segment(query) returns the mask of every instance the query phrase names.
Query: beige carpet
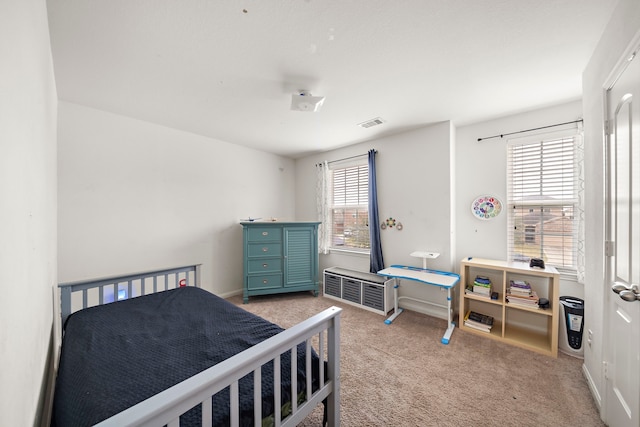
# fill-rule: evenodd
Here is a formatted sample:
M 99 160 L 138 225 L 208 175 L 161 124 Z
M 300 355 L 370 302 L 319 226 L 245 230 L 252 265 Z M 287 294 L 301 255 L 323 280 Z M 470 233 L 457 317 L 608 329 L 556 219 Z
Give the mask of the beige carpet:
M 581 370 L 582 360 L 561 354 L 555 359 L 456 329 L 448 346 L 440 343 L 447 321 L 406 310 L 390 325 L 385 325 L 383 316 L 324 297 L 313 297 L 309 292 L 251 298 L 249 304 L 243 304 L 240 296 L 230 298 L 231 302 L 286 328 L 333 305 L 343 308 L 341 326 L 341 423 L 345 426 L 603 426 Z M 321 426 L 322 414 L 320 407 L 300 425 L 306 426 Z

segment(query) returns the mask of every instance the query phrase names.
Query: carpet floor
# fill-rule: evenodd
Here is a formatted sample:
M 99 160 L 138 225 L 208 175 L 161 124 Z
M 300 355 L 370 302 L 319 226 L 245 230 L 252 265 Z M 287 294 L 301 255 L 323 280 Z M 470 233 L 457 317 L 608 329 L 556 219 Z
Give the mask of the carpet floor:
M 560 353 L 557 359 L 455 329 L 448 346 L 439 342 L 446 328 L 445 320 L 406 310 L 390 325 L 384 324 L 384 316 L 321 296 L 315 298 L 308 292 L 250 298 L 249 304 L 242 304 L 242 296 L 234 296 L 228 300 L 285 328 L 291 326 L 331 306 L 343 308 L 341 319 L 341 425 L 348 426 L 604 426 L 582 372 L 582 360 Z M 302 426 L 321 426 L 323 409 L 319 407 L 303 421 Z

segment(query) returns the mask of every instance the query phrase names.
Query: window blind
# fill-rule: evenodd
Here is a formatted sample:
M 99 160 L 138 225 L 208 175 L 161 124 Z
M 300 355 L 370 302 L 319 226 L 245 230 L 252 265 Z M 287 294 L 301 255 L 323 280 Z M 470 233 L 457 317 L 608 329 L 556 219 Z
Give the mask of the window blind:
M 369 240 L 368 217 L 368 164 L 332 169 L 332 220 L 331 236 L 332 241 L 331 246 L 346 249 L 366 249 L 370 247 Z
M 367 206 L 368 202 L 368 165 L 356 166 L 333 170 L 333 202 L 334 206 L 347 206 L 362 205 Z
M 567 271 L 575 271 L 577 267 L 578 225 L 577 216 L 578 190 L 578 180 L 575 137 L 564 137 L 539 141 L 522 143 L 512 143 L 508 145 L 507 168 L 508 228 L 508 252 L 510 260 L 527 261 L 531 258 L 542 258 L 546 263 Z

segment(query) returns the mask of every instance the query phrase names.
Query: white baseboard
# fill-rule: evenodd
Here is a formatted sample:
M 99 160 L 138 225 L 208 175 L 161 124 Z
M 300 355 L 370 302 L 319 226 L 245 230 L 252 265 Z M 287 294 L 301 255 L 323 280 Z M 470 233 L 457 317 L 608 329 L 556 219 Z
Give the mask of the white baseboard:
M 423 304 L 409 300 L 399 301 L 399 306 L 402 308 L 424 314 L 430 316 L 443 319 L 448 320 L 446 308 L 442 307 L 442 308 L 429 305 Z
M 590 390 L 599 412 L 601 413 L 602 398 L 594 381 L 588 369 L 584 363 L 582 367 L 583 374 L 586 380 Z
M 221 294 L 215 294 L 221 298 L 226 299 L 238 295 L 242 295 L 243 291 L 242 289 L 239 290 L 228 292 Z

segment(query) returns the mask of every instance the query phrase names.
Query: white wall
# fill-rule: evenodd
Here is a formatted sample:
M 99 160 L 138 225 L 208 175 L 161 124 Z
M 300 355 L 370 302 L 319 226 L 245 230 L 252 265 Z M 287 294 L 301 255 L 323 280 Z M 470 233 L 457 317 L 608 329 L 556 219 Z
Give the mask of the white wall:
M 40 422 L 49 352 L 52 346 L 53 308 L 53 289 L 56 279 L 56 93 L 51 55 L 45 1 L 19 0 L 2 3 L 0 10 L 0 129 L 0 285 L 3 291 L 0 306 L 0 426 L 25 426 L 36 425 Z
M 59 111 L 59 248 L 59 281 L 69 281 L 202 262 L 203 287 L 219 295 L 228 295 L 242 290 L 242 230 L 239 222 L 241 218 L 254 217 L 293 219 L 294 207 L 292 198 L 295 172 L 293 160 L 189 133 L 61 101 Z
M 496 195 L 504 204 L 508 193 L 506 189 L 507 140 L 510 138 L 533 135 L 574 126 L 572 125 L 498 138 L 486 139 L 479 142 L 477 138 L 483 138 L 572 121 L 582 118 L 582 103 L 578 100 L 572 102 L 513 115 L 485 122 L 456 128 L 456 170 L 455 174 L 456 234 L 457 261 L 467 257 L 475 257 L 495 259 L 507 259 L 507 217 L 506 212 L 491 220 L 486 221 L 478 219 L 471 214 L 471 202 L 477 197 L 484 194 Z M 584 298 L 583 286 L 573 281 L 562 279 L 560 289 L 560 295 L 569 295 Z
M 380 221 L 392 217 L 403 224 L 403 230 L 389 229 L 381 230 L 385 266 L 396 264 L 422 266 L 422 260 L 408 256 L 412 251 L 422 250 L 442 253 L 438 259 L 429 262 L 429 267 L 450 271 L 454 267 L 451 255 L 451 191 L 450 164 L 452 131 L 450 121 L 438 124 L 303 158 L 296 161 L 296 217 L 316 218 L 316 173 L 315 164 L 326 160 L 330 161 L 367 153 L 371 149 L 378 150 L 376 161 Z M 335 252 L 327 255 L 320 255 L 320 269 L 336 266 L 369 272 L 369 257 Z M 407 284 L 401 293 L 426 298 L 435 290 L 428 286 L 418 291 Z M 404 306 L 436 315 L 445 314 L 432 312 L 431 308 L 414 306 L 409 302 Z
M 590 381 L 596 401 L 600 406 L 605 384 L 602 369 L 606 330 L 604 329 L 603 308 L 612 294 L 604 277 L 605 273 L 604 240 L 604 146 L 604 84 L 624 51 L 640 28 L 640 3 L 636 0 L 620 0 L 604 32 L 602 37 L 583 74 L 583 107 L 585 123 L 585 172 L 589 178 L 586 188 L 586 253 L 585 335 L 588 329 L 592 331 L 592 344 L 585 347 L 585 369 Z
M 585 122 L 587 286 L 562 282 L 561 292 L 586 298 L 586 327 L 593 330 L 593 345 L 585 347 L 585 364 L 598 405 L 602 388 L 603 333 L 602 303 L 608 291 L 604 281 L 603 227 L 602 84 L 640 25 L 640 3 L 636 0 L 621 0 L 583 76 L 584 102 L 578 101 L 454 129 L 449 122 L 292 161 L 167 128 L 69 104 L 61 104 L 60 141 L 59 277 L 62 281 L 191 262 L 204 262 L 204 285 L 218 294 L 238 291 L 241 286 L 241 231 L 236 222 L 247 215 L 305 220 L 315 219 L 315 163 L 366 153 L 371 147 L 378 150 L 380 218 L 393 217 L 404 223 L 404 231 L 388 230 L 382 232 L 385 264 L 421 264 L 407 255 L 414 250 L 433 250 L 443 254 L 430 267 L 457 270 L 460 259 L 469 256 L 506 258 L 506 215 L 484 223 L 470 214 L 470 203 L 478 194 L 491 193 L 505 199 L 506 144 L 498 138 L 477 143 L 477 138 L 573 120 L 583 115 Z M 51 81 L 48 46 L 41 46 L 47 36 L 14 15 L 0 14 L 0 28 L 11 37 L 2 37 L 0 56 L 15 61 L 18 52 L 32 52 L 43 63 L 23 65 L 23 88 L 35 72 L 43 82 Z M 8 200 L 20 202 L 20 213 L 49 214 L 53 191 L 45 195 L 45 205 L 34 210 L 24 207 L 30 198 L 22 194 L 54 185 L 48 153 L 32 165 L 37 181 L 24 180 Z M 25 337 L 30 340 L 15 362 L 16 371 L 32 372 L 31 366 L 40 367 L 44 352 L 36 342 L 48 336 L 40 332 L 21 333 L 2 336 L 2 361 L 7 360 L 5 343 Z M 36 114 L 15 112 L 13 100 L 2 97 L 0 120 L 7 117 L 4 110 L 12 111 L 11 130 L 2 129 L 3 150 L 7 140 L 21 140 L 25 116 L 38 117 L 36 130 L 44 133 L 50 114 L 40 111 Z M 33 406 L 37 387 L 32 383 L 42 375 L 35 373 L 24 394 L 9 395 L 4 376 L 1 381 L 0 417 L 25 412 L 14 408 L 16 400 Z M 367 271 L 368 257 L 335 253 L 321 256 L 321 268 L 335 265 Z M 33 293 L 25 274 L 1 268 L 12 275 L 0 283 L 19 283 L 25 286 L 10 287 L 20 300 L 25 292 Z M 16 266 L 24 262 L 25 245 L 21 241 L 11 258 L 4 258 L 12 239 L 2 245 L 2 261 Z M 23 165 L 1 156 L 3 178 L 24 173 Z M 42 309 L 27 323 L 50 326 L 50 308 L 40 300 Z M 2 327 L 25 307 L 18 305 L 0 313 Z M 22 158 L 50 149 L 47 145 L 27 148 Z M 32 224 L 23 218 L 18 218 L 6 232 Z M 47 277 L 47 268 L 41 262 L 35 272 Z M 13 35 L 31 32 L 17 44 Z M 39 240 L 40 250 L 55 251 Z M 28 87 L 38 95 L 48 89 Z M 21 417 L 16 422 L 0 424 L 23 425 Z M 2 186 L 2 201 L 8 199 Z M 56 242 L 50 231 L 46 238 Z M 31 11 L 28 3 L 21 11 Z
M 459 272 L 459 260 L 470 256 L 498 259 L 507 259 L 507 218 L 505 214 L 489 221 L 481 221 L 471 214 L 471 202 L 480 194 L 493 194 L 506 201 L 506 138 L 488 139 L 478 142 L 482 138 L 582 119 L 582 105 L 580 99 L 570 102 L 504 117 L 489 121 L 455 128 L 448 122 L 393 136 L 383 138 L 296 160 L 296 214 L 308 217 L 315 215 L 315 163 L 343 158 L 365 153 L 372 148 L 378 149 L 378 183 L 381 220 L 390 216 L 400 220 L 406 228 L 401 232 L 386 230 L 382 232 L 384 265 L 403 264 L 421 266 L 421 261 L 407 255 L 414 250 L 428 250 L 442 253 L 440 258 L 429 262 L 429 267 Z M 368 271 L 369 263 L 367 256 L 337 253 L 320 256 L 320 268 L 335 266 Z M 584 298 L 584 286 L 573 281 L 562 278 L 559 294 Z M 406 306 L 435 315 L 431 310 Z

